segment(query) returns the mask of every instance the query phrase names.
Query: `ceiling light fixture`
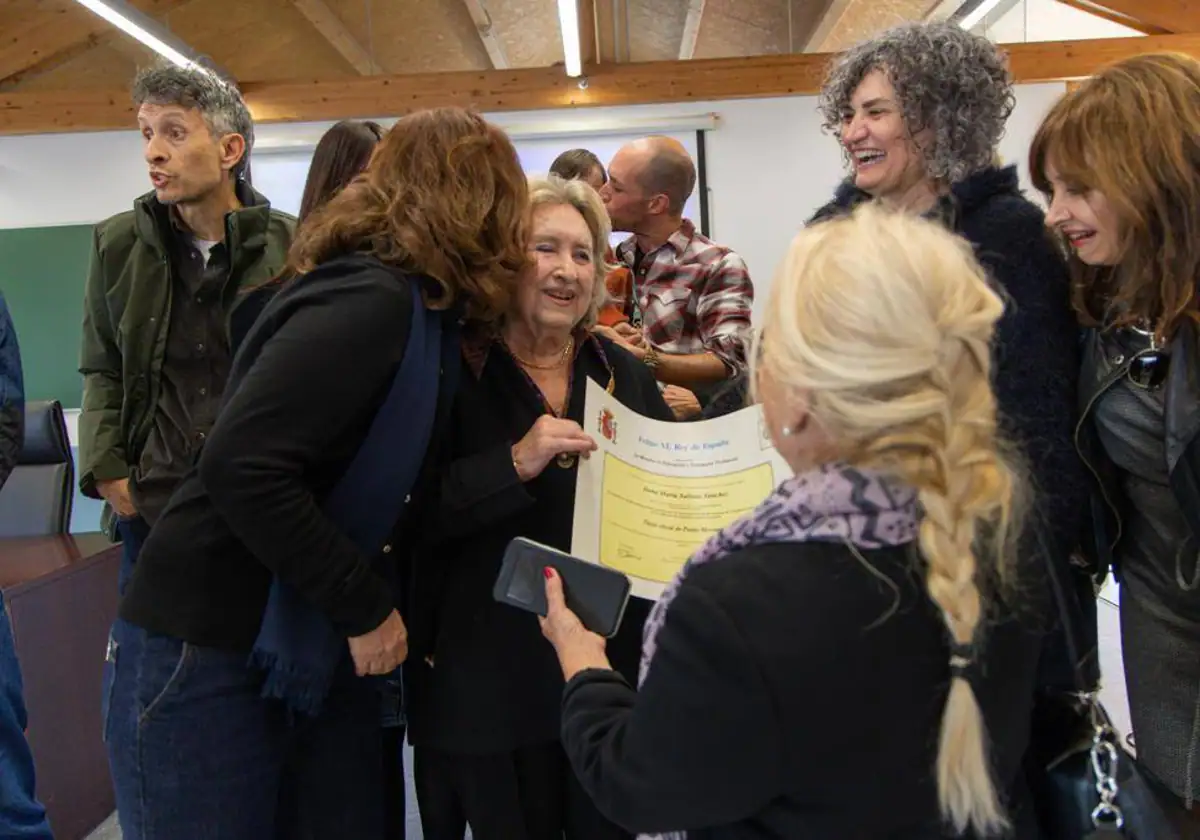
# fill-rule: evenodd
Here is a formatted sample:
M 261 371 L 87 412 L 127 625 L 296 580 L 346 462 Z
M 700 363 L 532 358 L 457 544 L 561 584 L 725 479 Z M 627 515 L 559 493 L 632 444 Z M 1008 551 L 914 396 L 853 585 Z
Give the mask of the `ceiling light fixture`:
M 557 0 L 558 12 L 564 52 L 566 76 L 574 78 L 582 75 L 582 61 L 577 0 Z
M 984 21 L 989 14 L 998 7 L 1003 0 L 980 0 L 977 4 L 958 21 L 959 26 L 966 30 L 971 30 Z
M 121 0 L 75 0 L 77 2 L 136 40 L 173 63 L 182 67 L 199 70 L 206 73 L 211 72 L 188 55 L 188 48 L 164 30 L 155 22 Z

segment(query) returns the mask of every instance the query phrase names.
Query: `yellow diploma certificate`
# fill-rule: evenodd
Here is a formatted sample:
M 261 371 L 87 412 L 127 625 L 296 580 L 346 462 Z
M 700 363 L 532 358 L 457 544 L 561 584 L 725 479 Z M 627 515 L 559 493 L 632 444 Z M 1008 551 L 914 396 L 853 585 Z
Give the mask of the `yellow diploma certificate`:
M 770 442 L 757 405 L 714 420 L 678 423 L 657 421 L 635 414 L 589 378 L 587 387 L 584 428 L 600 448 L 578 464 L 572 554 L 582 559 L 621 570 L 631 578 L 633 595 L 656 599 L 690 555 L 719 530 L 757 506 L 791 472 Z

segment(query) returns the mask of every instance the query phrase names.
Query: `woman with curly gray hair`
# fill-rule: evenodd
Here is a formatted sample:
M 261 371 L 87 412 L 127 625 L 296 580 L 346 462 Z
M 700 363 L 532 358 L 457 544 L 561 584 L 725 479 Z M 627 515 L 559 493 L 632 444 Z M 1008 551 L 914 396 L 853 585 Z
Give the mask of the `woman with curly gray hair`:
M 1080 540 L 1082 513 L 1088 506 L 1086 474 L 1072 440 L 1077 414 L 1078 335 L 1069 301 L 1069 281 L 1062 255 L 1046 232 L 1042 210 L 1022 195 L 1015 166 L 1000 166 L 996 148 L 1016 100 L 1003 56 L 994 44 L 951 23 L 927 22 L 899 26 L 849 50 L 834 61 L 819 100 L 826 128 L 839 136 L 851 173 L 832 202 L 817 213 L 814 221 L 838 215 L 872 199 L 901 211 L 936 219 L 968 241 L 1007 303 L 993 340 L 995 385 L 1002 430 L 1028 464 L 1036 494 L 1029 522 L 1045 551 L 1021 551 L 1030 568 L 1017 571 L 1034 582 L 1022 588 L 1032 596 L 1041 590 L 1042 554 L 1048 555 L 1076 590 L 1086 626 L 1095 627 L 1095 602 L 1089 573 L 1068 563 Z M 985 719 L 991 728 L 1031 713 L 1036 696 L 1074 688 L 1073 671 L 1061 637 L 1025 633 L 1026 668 L 1019 684 L 1007 673 L 1004 686 L 981 674 L 976 677 Z M 1021 738 L 996 745 L 997 780 L 1008 786 L 1018 815 L 1022 781 L 1019 767 L 1029 743 Z M 993 628 L 992 644 L 998 635 L 1022 632 L 1016 627 Z M 1035 837 L 1036 829 L 1021 829 L 1016 837 Z M 1095 651 L 1095 638 L 1084 650 Z

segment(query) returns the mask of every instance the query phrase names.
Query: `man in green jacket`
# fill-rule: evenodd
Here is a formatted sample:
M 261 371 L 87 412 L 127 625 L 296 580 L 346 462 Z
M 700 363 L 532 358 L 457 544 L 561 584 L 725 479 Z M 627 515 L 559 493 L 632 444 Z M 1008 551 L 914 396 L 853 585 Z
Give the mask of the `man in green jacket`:
M 216 417 L 231 364 L 231 327 L 245 316 L 246 291 L 264 284 L 282 269 L 294 230 L 294 219 L 273 209 L 244 179 L 253 140 L 253 120 L 238 90 L 207 70 L 166 65 L 140 72 L 132 92 L 153 191 L 135 200 L 133 209 L 97 224 L 86 290 L 80 370 L 84 377 L 83 407 L 79 423 L 81 491 L 86 495 L 106 500 L 104 530 L 126 543 L 120 586 L 124 590 L 142 541 L 195 459 Z

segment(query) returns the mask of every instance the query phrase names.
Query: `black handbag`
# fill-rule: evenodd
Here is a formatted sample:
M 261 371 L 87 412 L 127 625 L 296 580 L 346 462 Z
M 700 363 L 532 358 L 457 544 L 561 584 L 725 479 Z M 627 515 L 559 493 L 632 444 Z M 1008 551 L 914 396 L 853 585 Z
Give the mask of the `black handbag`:
M 1088 685 L 1080 670 L 1082 615 L 1043 541 L 1042 546 L 1052 590 L 1077 685 L 1076 692 L 1040 696 L 1035 706 L 1030 749 L 1026 763 L 1026 775 L 1042 836 L 1048 840 L 1094 840 L 1122 838 L 1129 840 L 1179 840 L 1180 836 L 1161 799 L 1134 758 L 1123 747 L 1099 698 L 1099 685 Z

